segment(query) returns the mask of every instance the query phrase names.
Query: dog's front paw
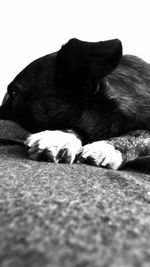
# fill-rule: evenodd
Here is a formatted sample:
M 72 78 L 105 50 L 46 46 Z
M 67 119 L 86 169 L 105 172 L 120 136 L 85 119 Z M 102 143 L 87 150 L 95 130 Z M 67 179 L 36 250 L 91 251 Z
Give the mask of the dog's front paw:
M 70 132 L 66 132 L 55 130 L 57 131 L 50 131 L 46 130 L 48 131 L 43 131 L 35 134 L 31 134 L 27 139 L 25 143 L 28 149 L 29 157 L 31 159 L 36 160 L 53 162 L 58 163 L 73 163 L 75 159 L 77 154 L 81 151 L 82 147 L 81 141 L 74 133 Z
M 95 166 L 99 166 L 106 167 L 111 169 L 116 170 L 122 165 L 123 161 L 122 154 L 120 151 L 116 150 L 114 146 L 108 142 L 106 141 L 98 141 L 90 144 L 85 145 L 82 150 L 82 152 L 79 159 L 82 162 L 88 163 L 93 165 Z

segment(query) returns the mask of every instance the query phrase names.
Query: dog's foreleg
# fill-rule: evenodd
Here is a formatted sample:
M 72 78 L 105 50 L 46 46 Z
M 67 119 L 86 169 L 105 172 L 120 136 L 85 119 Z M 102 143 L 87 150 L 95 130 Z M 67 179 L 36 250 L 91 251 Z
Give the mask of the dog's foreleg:
M 139 130 L 131 132 L 129 134 L 118 137 L 111 138 L 107 140 L 99 141 L 94 142 L 83 147 L 83 150 L 80 156 L 80 161 L 89 163 L 93 165 L 107 167 L 115 170 L 120 168 L 122 167 L 127 163 L 139 157 L 146 156 L 150 155 L 150 132 L 143 130 Z

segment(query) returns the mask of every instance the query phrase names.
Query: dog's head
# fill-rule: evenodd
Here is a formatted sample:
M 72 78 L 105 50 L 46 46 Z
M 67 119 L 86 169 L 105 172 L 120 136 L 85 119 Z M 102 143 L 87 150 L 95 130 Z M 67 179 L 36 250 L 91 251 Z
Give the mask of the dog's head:
M 96 43 L 84 42 L 77 39 L 72 39 L 57 52 L 40 58 L 30 64 L 20 73 L 16 77 L 8 86 L 7 94 L 0 109 L 0 118 L 14 120 L 23 126 L 23 127 L 32 132 L 44 129 L 61 129 L 63 124 L 65 128 L 68 127 L 69 115 L 71 102 L 74 96 L 76 100 L 79 98 L 89 97 L 96 92 L 98 81 L 108 74 L 117 66 L 122 55 L 122 47 L 121 42 L 117 39 Z

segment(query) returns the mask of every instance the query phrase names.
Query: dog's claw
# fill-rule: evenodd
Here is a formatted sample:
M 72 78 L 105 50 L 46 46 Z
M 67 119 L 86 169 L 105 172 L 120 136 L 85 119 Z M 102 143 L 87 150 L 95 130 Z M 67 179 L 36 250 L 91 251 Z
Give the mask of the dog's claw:
M 57 162 L 62 163 L 67 163 L 71 164 L 74 160 L 74 157 L 70 154 L 68 149 L 66 148 L 62 148 L 58 153 L 56 159 L 57 157 Z

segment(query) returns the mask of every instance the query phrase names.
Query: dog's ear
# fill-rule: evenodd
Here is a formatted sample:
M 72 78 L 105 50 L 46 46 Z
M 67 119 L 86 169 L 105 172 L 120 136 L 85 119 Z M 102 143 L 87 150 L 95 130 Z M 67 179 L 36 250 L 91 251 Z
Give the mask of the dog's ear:
M 83 93 L 94 84 L 97 84 L 98 79 L 99 80 L 108 74 L 117 66 L 122 55 L 122 45 L 120 40 L 116 39 L 106 41 L 96 42 L 97 43 L 91 42 L 87 42 L 81 41 L 77 39 L 72 39 L 61 48 L 57 55 L 56 68 L 56 81 L 59 88 L 63 87 L 63 89 L 70 90 L 74 90 L 80 92 L 78 93 Z M 92 91 L 91 89 L 88 91 Z

